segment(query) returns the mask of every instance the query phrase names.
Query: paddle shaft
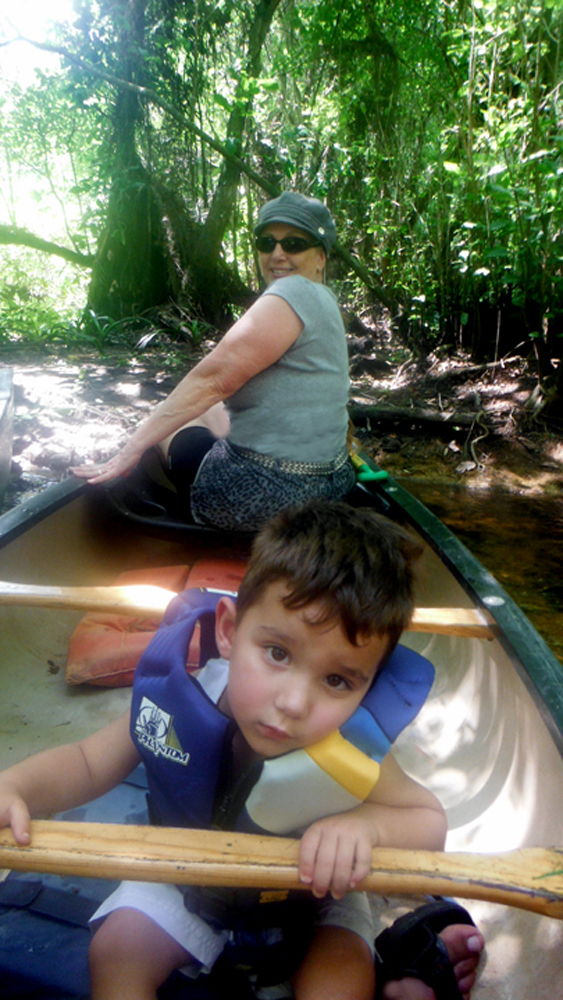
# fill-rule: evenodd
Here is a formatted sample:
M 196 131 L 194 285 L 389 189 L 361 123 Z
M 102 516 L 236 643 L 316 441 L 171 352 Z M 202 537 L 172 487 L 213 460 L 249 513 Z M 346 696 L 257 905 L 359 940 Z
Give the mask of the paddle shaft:
M 160 620 L 170 600 L 176 596 L 175 592 L 151 585 L 135 585 L 95 587 L 64 587 L 31 585 L 0 581 L 0 604 L 114 613 Z M 490 639 L 494 637 L 493 626 L 484 613 L 474 608 L 417 608 L 408 630 Z
M 12 870 L 184 884 L 238 886 L 271 889 L 304 889 L 297 876 L 298 841 L 292 839 L 225 832 L 111 824 L 34 821 L 32 825 L 32 844 L 26 848 L 16 845 L 9 829 L 0 830 L 0 864 Z M 563 850 L 531 848 L 494 855 L 480 855 L 392 849 L 375 849 L 371 872 L 359 888 L 381 894 L 446 895 L 505 904 L 563 920 Z

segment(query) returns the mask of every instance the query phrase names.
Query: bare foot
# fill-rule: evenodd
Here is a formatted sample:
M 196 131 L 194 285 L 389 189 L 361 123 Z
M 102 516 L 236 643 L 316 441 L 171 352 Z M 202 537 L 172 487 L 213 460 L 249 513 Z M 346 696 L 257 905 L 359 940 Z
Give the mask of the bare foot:
M 446 927 L 439 935 L 444 944 L 453 967 L 460 991 L 465 1000 L 469 1000 L 470 992 L 475 982 L 477 969 L 484 942 L 482 935 L 472 925 L 454 924 Z M 434 991 L 419 979 L 407 977 L 400 980 L 387 982 L 383 989 L 384 1000 L 435 1000 Z

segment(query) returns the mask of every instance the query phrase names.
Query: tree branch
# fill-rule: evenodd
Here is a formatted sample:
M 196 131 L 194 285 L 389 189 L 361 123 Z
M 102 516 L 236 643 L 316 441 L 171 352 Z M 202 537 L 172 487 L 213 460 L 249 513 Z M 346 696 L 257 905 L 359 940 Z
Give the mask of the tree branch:
M 94 256 L 81 254 L 75 251 L 38 237 L 24 229 L 0 224 L 0 244 L 7 245 L 21 245 L 57 256 L 85 268 L 92 268 L 94 261 Z

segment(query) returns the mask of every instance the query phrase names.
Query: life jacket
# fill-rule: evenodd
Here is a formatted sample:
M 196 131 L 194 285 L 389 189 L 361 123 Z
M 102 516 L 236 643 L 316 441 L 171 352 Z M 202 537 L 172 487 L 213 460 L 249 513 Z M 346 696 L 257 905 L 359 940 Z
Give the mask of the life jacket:
M 222 593 L 196 589 L 183 592 L 169 604 L 160 628 L 140 659 L 134 679 L 130 733 L 147 770 L 152 821 L 165 825 L 204 828 L 216 827 L 281 835 L 299 832 L 321 817 L 349 810 L 366 799 L 378 780 L 381 761 L 402 729 L 413 720 L 425 701 L 434 679 L 434 668 L 428 660 L 406 647 L 397 646 L 357 709 L 342 727 L 314 745 L 257 763 L 234 784 L 230 781 L 231 747 L 237 724 L 216 707 L 196 678 L 186 672 L 186 656 L 196 623 L 200 624 L 200 665 L 220 656 L 215 643 L 215 610 Z

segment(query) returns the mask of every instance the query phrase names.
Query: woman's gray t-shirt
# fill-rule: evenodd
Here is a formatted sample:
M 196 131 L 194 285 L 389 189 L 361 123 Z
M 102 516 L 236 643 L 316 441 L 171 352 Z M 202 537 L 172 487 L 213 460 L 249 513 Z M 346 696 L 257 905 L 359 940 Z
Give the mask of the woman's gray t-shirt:
M 349 390 L 348 358 L 344 327 L 335 295 L 325 286 L 298 275 L 277 279 L 262 293 L 276 295 L 286 300 L 304 324 L 304 328 L 297 340 L 279 360 L 251 379 L 226 401 L 231 423 L 229 442 L 275 458 L 306 462 L 329 462 L 340 452 L 346 441 L 348 419 L 346 407 Z

